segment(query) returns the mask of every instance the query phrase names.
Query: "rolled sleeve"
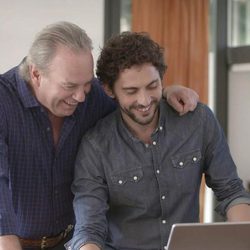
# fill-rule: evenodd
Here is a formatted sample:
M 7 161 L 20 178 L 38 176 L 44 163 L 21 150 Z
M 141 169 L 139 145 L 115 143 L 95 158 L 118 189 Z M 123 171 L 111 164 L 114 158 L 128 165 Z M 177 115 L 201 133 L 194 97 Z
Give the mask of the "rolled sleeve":
M 250 194 L 244 191 L 235 198 L 231 198 L 230 200 L 226 200 L 220 203 L 219 204 L 215 209 L 218 213 L 225 217 L 228 210 L 232 207 L 236 205 L 242 204 L 246 204 L 250 205 Z
M 227 210 L 232 207 L 236 205 L 242 204 L 246 204 L 250 205 L 250 194 L 248 194 L 248 198 L 245 197 L 237 198 L 230 203 L 229 204 L 227 208 Z
M 237 169 L 231 156 L 229 148 L 224 135 L 223 131 L 218 122 L 214 117 L 211 111 L 207 111 L 206 114 L 206 132 L 205 130 L 206 138 L 206 157 L 205 161 L 206 165 L 205 170 L 206 182 L 208 186 L 212 188 L 219 203 L 215 210 L 221 215 L 224 216 L 226 215 L 227 208 L 231 202 L 232 202 L 236 199 L 242 199 L 250 201 L 249 198 L 249 194 L 245 190 L 243 186 L 242 181 L 239 177 L 237 173 Z

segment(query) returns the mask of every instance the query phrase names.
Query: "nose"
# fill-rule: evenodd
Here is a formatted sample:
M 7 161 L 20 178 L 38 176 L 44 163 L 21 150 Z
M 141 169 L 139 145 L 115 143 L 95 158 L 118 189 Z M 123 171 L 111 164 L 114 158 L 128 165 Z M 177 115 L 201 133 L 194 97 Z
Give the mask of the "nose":
M 151 101 L 151 96 L 145 91 L 143 91 L 138 94 L 138 98 L 137 100 L 138 104 L 146 107 L 146 106 L 150 105 Z
M 84 88 L 79 88 L 73 93 L 72 98 L 78 102 L 84 102 L 85 98 L 86 98 L 86 94 L 84 90 Z

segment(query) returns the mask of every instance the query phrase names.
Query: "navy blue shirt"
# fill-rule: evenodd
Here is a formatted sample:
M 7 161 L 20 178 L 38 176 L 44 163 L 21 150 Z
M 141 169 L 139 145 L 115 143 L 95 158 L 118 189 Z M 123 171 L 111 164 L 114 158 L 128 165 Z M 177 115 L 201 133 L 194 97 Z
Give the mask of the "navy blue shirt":
M 92 88 L 84 103 L 79 104 L 73 115 L 65 118 L 57 147 L 55 148 L 53 140 L 52 129 L 47 113 L 32 94 L 26 82 L 19 77 L 18 68 L 17 67 L 0 76 L 0 186 L 0 235 L 14 234 L 24 238 L 40 238 L 43 236 L 49 236 L 57 234 L 66 228 L 68 224 L 74 224 L 74 214 L 72 206 L 72 201 L 73 197 L 70 187 L 73 177 L 73 167 L 77 151 L 82 135 L 102 117 L 114 110 L 115 104 L 109 97 L 105 95 L 97 80 L 93 81 Z
M 75 195 L 74 206 L 76 217 L 76 225 L 73 239 L 68 244 L 68 249 L 77 250 L 83 245 L 89 242 L 97 244 L 106 250 L 153 250 L 166 249 L 167 242 L 171 227 L 174 223 L 199 222 L 199 192 L 202 174 L 205 174 L 206 184 L 212 188 L 219 202 L 216 210 L 224 216 L 231 203 L 250 203 L 250 194 L 245 191 L 237 174 L 236 167 L 232 159 L 222 130 L 211 111 L 205 105 L 199 104 L 194 112 L 190 112 L 184 116 L 180 116 L 171 108 L 162 102 L 160 106 L 160 117 L 158 125 L 155 131 L 151 136 L 153 144 L 146 144 L 137 138 L 128 130 L 123 121 L 119 110 L 106 117 L 84 136 L 76 159 L 75 176 L 72 188 Z

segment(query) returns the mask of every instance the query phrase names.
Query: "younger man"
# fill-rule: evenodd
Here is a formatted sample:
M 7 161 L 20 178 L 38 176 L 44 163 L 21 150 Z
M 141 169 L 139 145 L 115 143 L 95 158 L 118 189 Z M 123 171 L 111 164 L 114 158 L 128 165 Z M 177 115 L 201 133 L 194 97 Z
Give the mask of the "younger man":
M 145 34 L 139 33 L 123 33 L 110 40 L 104 48 L 97 63 L 97 75 L 103 83 L 107 93 L 117 101 L 119 109 L 98 123 L 96 127 L 83 138 L 77 158 L 75 169 L 75 177 L 72 189 L 75 195 L 74 204 L 76 219 L 76 226 L 71 246 L 72 250 L 120 249 L 149 250 L 165 249 L 172 224 L 184 222 L 199 222 L 199 192 L 202 174 L 205 174 L 207 185 L 212 188 L 219 202 L 216 210 L 229 220 L 250 219 L 249 194 L 246 193 L 238 176 L 225 139 L 222 130 L 211 111 L 204 104 L 199 104 L 196 110 L 181 117 L 169 106 L 162 103 L 162 80 L 166 67 L 163 55 L 163 50 Z

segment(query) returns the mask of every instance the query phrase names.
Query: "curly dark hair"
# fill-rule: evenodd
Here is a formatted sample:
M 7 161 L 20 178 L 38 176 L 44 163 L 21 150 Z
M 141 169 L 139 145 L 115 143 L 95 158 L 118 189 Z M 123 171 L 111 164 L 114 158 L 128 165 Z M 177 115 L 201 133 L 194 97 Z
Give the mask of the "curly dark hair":
M 151 39 L 147 33 L 143 32 L 138 33 L 136 32 L 124 32 L 120 34 L 115 36 L 108 40 L 108 41 L 102 50 L 97 62 L 97 67 L 96 74 L 100 81 L 104 83 L 104 84 L 108 84 L 111 89 L 113 89 L 114 82 L 119 78 L 119 74 L 122 70 L 130 68 L 135 65 L 141 65 L 145 63 L 151 63 L 158 71 L 161 78 L 162 79 L 167 67 L 164 60 L 164 50 L 155 42 Z

